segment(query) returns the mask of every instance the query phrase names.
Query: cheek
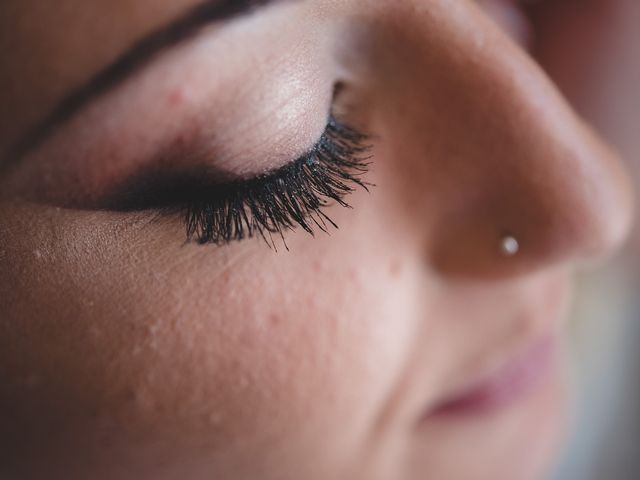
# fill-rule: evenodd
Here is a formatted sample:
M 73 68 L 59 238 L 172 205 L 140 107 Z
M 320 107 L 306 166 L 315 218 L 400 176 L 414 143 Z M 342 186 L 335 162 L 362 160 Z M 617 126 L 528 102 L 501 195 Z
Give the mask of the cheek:
M 388 289 L 390 270 L 384 256 L 360 245 L 363 232 L 358 225 L 315 240 L 296 232 L 287 237 L 291 250 L 275 252 L 258 242 L 226 248 L 182 246 L 172 238 L 150 236 L 146 228 L 126 227 L 115 237 L 109 228 L 87 231 L 87 225 L 101 225 L 99 220 L 57 218 L 30 239 L 8 239 L 10 255 L 22 261 L 10 264 L 13 289 L 4 278 L 3 289 L 11 292 L 0 301 L 8 316 L 4 324 L 12 326 L 0 341 L 6 382 L 0 401 L 24 405 L 14 425 L 31 424 L 30 431 L 23 431 L 23 449 L 33 449 L 44 433 L 78 445 L 88 458 L 111 456 L 114 449 L 139 451 L 152 445 L 170 455 L 206 458 L 233 472 L 251 454 L 254 468 L 267 470 L 301 459 L 325 457 L 317 462 L 326 469 L 347 460 L 367 432 L 403 361 L 408 329 L 389 321 L 397 312 L 394 293 Z

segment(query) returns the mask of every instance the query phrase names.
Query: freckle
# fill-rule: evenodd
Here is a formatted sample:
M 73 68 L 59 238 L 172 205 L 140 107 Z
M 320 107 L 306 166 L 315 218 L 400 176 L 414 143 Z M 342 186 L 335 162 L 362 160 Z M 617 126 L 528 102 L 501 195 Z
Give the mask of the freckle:
M 355 282 L 359 280 L 359 276 L 357 271 L 354 269 L 349 269 L 346 274 L 346 278 L 350 281 Z
M 268 326 L 271 327 L 277 327 L 280 323 L 280 319 L 279 315 L 274 313 L 275 314 L 270 314 L 268 317 Z
M 177 88 L 170 92 L 167 96 L 167 103 L 172 107 L 179 107 L 184 104 L 186 98 L 183 89 Z
M 185 135 L 181 134 L 177 136 L 173 142 L 173 146 L 177 148 L 179 148 L 189 144 L 189 140 Z
M 316 273 L 318 273 L 322 271 L 322 261 L 318 260 L 315 260 L 312 265 L 313 271 Z
M 402 265 L 400 261 L 396 259 L 390 263 L 389 269 L 389 273 L 392 278 L 397 278 L 400 274 L 402 270 Z

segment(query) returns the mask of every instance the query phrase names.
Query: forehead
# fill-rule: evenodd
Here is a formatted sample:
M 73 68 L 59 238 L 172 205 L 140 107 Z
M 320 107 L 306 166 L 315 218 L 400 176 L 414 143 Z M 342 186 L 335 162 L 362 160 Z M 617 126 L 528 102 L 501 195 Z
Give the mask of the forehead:
M 0 103 L 4 106 L 0 111 L 0 153 L 6 149 L 12 138 L 17 137 L 39 118 L 43 112 L 50 110 L 66 91 L 87 81 L 93 73 L 111 62 L 137 39 L 161 27 L 193 6 L 199 4 L 202 0 L 56 0 L 1 0 L 0 5 Z

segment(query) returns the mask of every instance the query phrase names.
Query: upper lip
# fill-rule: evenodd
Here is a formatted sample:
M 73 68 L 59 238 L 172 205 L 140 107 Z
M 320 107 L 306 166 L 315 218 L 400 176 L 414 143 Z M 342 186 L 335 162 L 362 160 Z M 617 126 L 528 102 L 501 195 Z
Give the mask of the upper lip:
M 526 379 L 517 379 L 516 376 L 532 377 L 532 371 L 539 365 L 532 365 L 533 362 L 537 363 L 542 361 L 553 348 L 555 340 L 552 334 L 538 338 L 536 341 L 528 343 L 525 347 L 495 363 L 478 375 L 473 376 L 471 380 L 445 394 L 430 408 L 430 412 L 442 409 L 471 397 L 479 398 L 491 394 L 505 386 L 500 384 L 505 381 L 510 382 L 516 380 L 528 380 Z

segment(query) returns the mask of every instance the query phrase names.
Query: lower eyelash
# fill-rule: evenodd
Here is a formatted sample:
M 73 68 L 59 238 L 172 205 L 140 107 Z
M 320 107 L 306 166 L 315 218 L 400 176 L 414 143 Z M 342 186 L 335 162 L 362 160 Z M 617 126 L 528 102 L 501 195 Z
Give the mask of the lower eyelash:
M 285 246 L 284 232 L 299 227 L 313 235 L 317 228 L 326 233 L 329 228 L 338 226 L 322 211 L 332 200 L 344 207 L 350 207 L 344 198 L 358 187 L 368 190 L 369 184 L 360 178 L 368 171 L 370 163 L 368 136 L 341 123 L 332 116 L 319 141 L 309 152 L 293 162 L 273 172 L 245 181 L 237 181 L 230 184 L 201 189 L 185 207 L 185 216 L 187 239 L 202 244 L 222 245 L 259 235 L 276 250 L 273 234 L 280 236 Z

